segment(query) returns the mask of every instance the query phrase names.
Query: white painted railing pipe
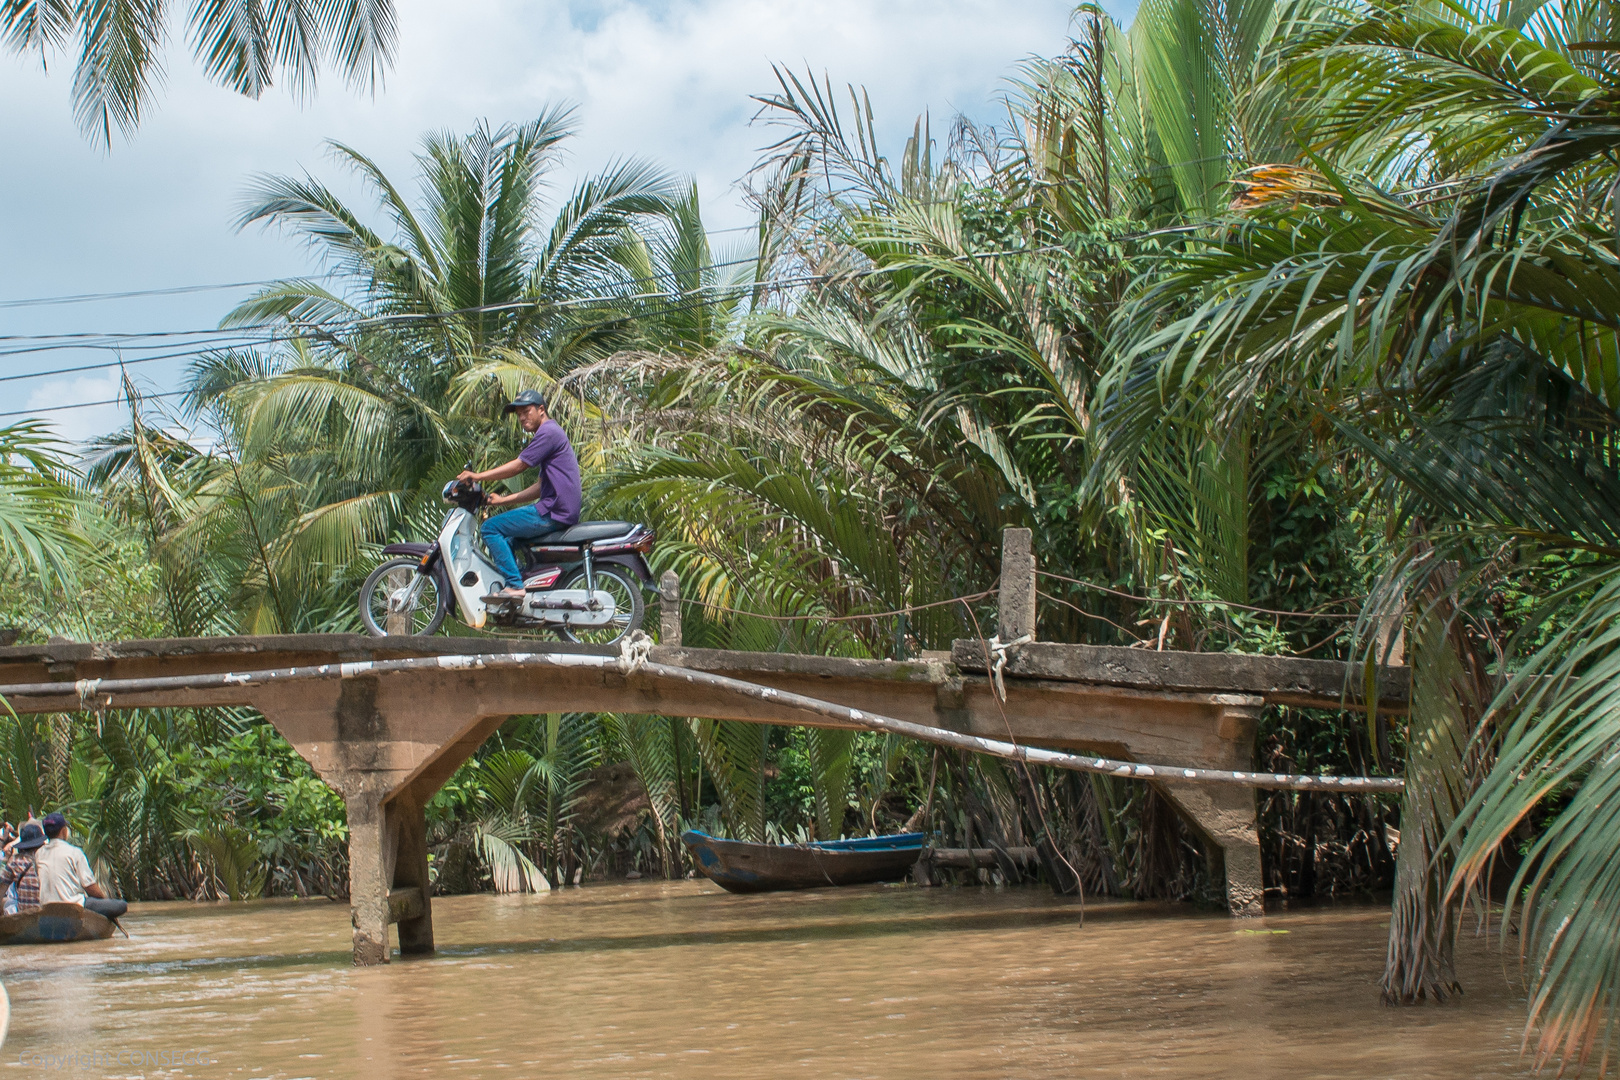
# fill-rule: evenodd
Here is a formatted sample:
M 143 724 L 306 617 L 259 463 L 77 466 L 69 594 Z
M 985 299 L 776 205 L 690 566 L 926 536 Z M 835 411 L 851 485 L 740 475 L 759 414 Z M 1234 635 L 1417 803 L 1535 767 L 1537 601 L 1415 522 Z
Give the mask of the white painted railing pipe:
M 1400 793 L 1405 787 L 1401 778 L 1281 774 L 1150 765 L 1019 745 L 896 719 L 729 677 L 646 660 L 648 643 L 639 635 L 617 656 L 553 652 L 472 654 L 300 666 L 277 669 L 197 675 L 0 685 L 0 695 L 19 698 L 76 696 L 82 709 L 116 708 L 118 695 L 260 686 L 303 680 L 348 679 L 417 671 L 495 670 L 513 668 L 576 667 L 618 670 L 628 676 L 638 673 L 718 690 L 871 731 L 882 731 L 1011 760 L 1126 778 L 1306 791 L 1335 791 L 1355 793 Z
M 648 662 L 639 670 L 669 678 L 729 691 L 764 702 L 836 720 L 868 730 L 889 732 L 936 744 L 952 746 L 1011 760 L 1120 777 L 1201 784 L 1228 785 L 1292 790 L 1397 793 L 1405 790 L 1402 778 L 1325 776 L 1262 773 L 1152 765 L 1029 747 L 904 721 L 714 674 Z

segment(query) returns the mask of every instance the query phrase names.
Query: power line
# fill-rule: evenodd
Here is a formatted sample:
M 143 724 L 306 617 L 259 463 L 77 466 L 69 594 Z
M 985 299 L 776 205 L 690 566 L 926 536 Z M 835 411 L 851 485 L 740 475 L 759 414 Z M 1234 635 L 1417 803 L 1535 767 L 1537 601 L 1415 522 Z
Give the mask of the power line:
M 54 352 L 78 350 L 108 352 L 115 352 L 121 355 L 132 352 L 138 353 L 170 347 L 176 344 L 172 339 L 146 344 L 131 342 L 62 344 L 6 350 L 0 348 L 0 359 Z M 192 353 L 274 343 L 277 335 L 260 335 L 232 334 L 222 335 L 213 340 L 203 339 L 193 342 L 188 352 Z
M 127 343 L 144 339 L 241 335 L 244 331 L 275 326 L 280 323 L 256 323 L 237 328 L 214 327 L 202 329 L 135 331 L 84 331 L 61 333 L 0 335 L 0 342 L 39 342 L 62 343 L 57 347 L 96 347 L 96 342 L 105 343 L 106 347 L 134 347 Z
M 497 304 L 471 306 L 442 312 L 407 313 L 362 317 L 327 326 L 347 327 L 395 322 L 422 321 L 464 314 L 492 313 L 532 308 L 536 310 L 561 308 L 593 303 L 619 302 L 668 295 L 660 293 L 577 297 L 559 301 L 535 300 L 510 301 Z M 0 341 L 66 341 L 67 345 L 55 347 L 96 347 L 81 343 L 93 339 L 102 339 L 112 343 L 145 338 L 222 335 L 237 331 L 274 328 L 285 324 L 280 320 L 273 322 L 250 323 L 235 327 L 219 327 L 195 330 L 128 332 L 113 331 L 26 335 L 0 335 Z M 680 272 L 673 271 L 624 279 L 623 285 L 634 286 L 679 279 Z M 758 263 L 757 255 L 735 259 L 708 263 L 699 271 L 720 269 Z M 707 287 L 710 291 L 729 288 L 755 288 L 759 283 L 749 282 L 726 286 Z M 44 351 L 43 347 L 37 350 L 21 349 L 8 352 L 0 352 L 0 356 L 29 351 Z
M 71 334 L 0 335 L 0 341 L 66 341 L 65 345 L 33 347 L 0 352 L 0 356 L 64 347 L 140 348 L 127 342 L 141 339 L 206 336 L 244 336 L 247 331 L 268 330 L 287 325 L 285 319 L 237 326 L 194 330 L 134 332 L 79 332 Z M 525 310 L 556 310 L 585 304 L 622 302 L 668 296 L 667 292 L 577 297 L 559 301 L 523 300 L 472 306 L 440 312 L 420 312 L 368 316 L 320 325 L 320 329 L 349 329 L 366 326 L 436 320 L 460 315 Z M 818 281 L 829 281 L 844 277 L 866 277 L 907 267 L 886 265 L 841 273 L 805 275 L 798 278 L 783 278 L 700 287 L 707 292 L 744 291 Z M 950 261 L 1067 251 L 1063 245 L 1047 245 L 1040 247 L 964 253 L 950 257 Z M 623 284 L 632 286 L 679 279 L 678 270 L 625 280 Z M 706 264 L 700 271 L 759 263 L 758 255 Z M 100 345 L 84 343 L 99 338 L 107 343 Z
M 279 284 L 289 278 L 244 281 L 109 292 L 72 294 L 0 301 L 0 310 L 40 306 L 53 306 L 158 296 L 189 294 Z M 742 232 L 758 232 L 757 224 L 719 229 L 703 230 L 706 237 Z M 309 275 L 310 279 L 320 279 L 341 276 L 339 271 L 331 271 L 321 274 Z
M 277 284 L 284 279 L 265 279 L 249 281 L 207 284 L 112 292 L 72 294 L 0 301 L 0 309 L 12 309 L 35 306 L 50 306 L 158 296 L 175 295 L 224 290 Z M 323 274 L 311 275 L 312 279 L 328 278 L 339 275 L 335 270 Z
M 63 405 L 13 411 L 0 413 L 0 419 L 68 411 L 123 403 L 127 399 L 120 397 L 101 401 L 72 403 Z M 709 305 L 713 301 L 707 298 L 681 305 L 673 305 L 660 310 L 619 316 L 587 325 L 581 329 L 592 329 L 618 322 L 694 309 Z M 182 396 L 192 391 L 186 390 L 137 395 L 141 401 Z M 202 356 L 213 350 L 196 350 L 188 352 L 172 354 L 171 358 L 189 356 Z M 86 369 L 127 366 L 123 363 L 116 361 L 105 364 L 90 366 Z M 26 378 L 30 376 L 23 375 L 7 377 L 11 379 Z
M 122 396 L 112 399 L 93 402 L 86 402 L 5 412 L 0 412 L 0 419 L 22 416 L 30 416 L 46 413 L 69 411 L 75 409 L 124 404 L 126 399 Z M 176 397 L 190 393 L 189 389 L 149 394 L 138 394 L 139 400 L 143 401 L 152 399 Z
M 586 324 L 575 329 L 595 329 L 617 322 L 631 321 L 643 318 L 697 309 L 712 304 L 712 298 L 703 298 L 682 304 L 672 305 L 656 310 L 622 315 Z M 60 412 L 123 403 L 126 398 L 120 397 L 102 401 L 74 403 L 64 405 L 0 413 L 0 419 L 18 416 L 30 416 L 48 412 Z M 141 401 L 182 396 L 192 391 L 186 390 L 137 395 Z M 173 354 L 178 357 L 189 355 L 202 356 L 213 350 L 198 350 L 193 352 Z M 99 367 L 114 367 L 121 366 L 117 361 Z M 23 378 L 27 376 L 16 376 L 12 378 Z M 793 283 L 791 278 L 786 283 Z
M 750 291 L 761 288 L 771 289 L 853 278 L 863 278 L 897 270 L 903 267 L 871 267 L 839 274 L 816 273 L 757 282 L 739 282 L 729 286 L 704 287 L 701 295 L 686 303 L 670 305 L 654 310 L 627 313 L 573 327 L 574 331 L 596 329 L 619 322 L 631 321 L 705 307 L 715 302 L 717 294 L 729 291 Z M 313 333 L 395 322 L 438 319 L 459 315 L 532 307 L 558 308 L 586 303 L 606 303 L 665 296 L 669 294 L 657 293 L 628 296 L 584 297 L 549 304 L 539 301 L 523 301 L 473 307 L 437 313 L 415 313 L 368 317 L 336 324 L 326 324 L 251 342 L 255 344 L 272 344 L 279 340 L 301 340 Z M 202 356 L 219 350 L 216 346 L 179 352 L 160 357 L 145 357 L 66 369 L 62 373 L 103 369 L 152 360 Z M 123 398 L 110 400 L 0 413 L 0 418 L 118 404 Z M 953 260 L 1065 250 L 1059 244 L 1045 247 L 991 252 L 973 252 L 955 256 Z M 143 400 L 181 396 L 190 391 L 174 391 L 141 396 Z M 0 382 L 46 376 L 47 372 L 0 377 Z M 173 336 L 198 335 L 203 331 L 175 332 Z M 284 323 L 258 324 L 250 328 L 280 326 Z M 729 264 L 710 264 L 716 266 L 756 261 L 748 258 Z
M 142 356 L 28 373 L 0 376 L 0 383 L 124 367 L 166 360 L 205 356 L 212 352 L 222 351 L 217 347 L 210 347 L 206 349 L 192 349 L 151 356 Z M 248 344 L 266 345 L 295 340 L 301 335 L 279 337 L 273 336 L 255 340 Z M 0 352 L 0 356 L 8 355 Z
M 0 342 L 50 342 L 54 344 L 0 350 L 2 356 L 64 348 L 141 348 L 129 342 L 154 338 L 225 336 L 244 337 L 249 331 L 273 329 L 287 325 L 285 320 L 271 322 L 247 323 L 239 326 L 191 330 L 82 332 L 28 335 L 0 335 Z M 358 317 L 340 322 L 321 324 L 321 328 L 349 329 L 362 326 L 434 320 L 461 315 L 509 311 L 558 309 L 594 303 L 610 303 L 667 296 L 667 292 L 575 297 L 560 301 L 526 300 L 472 306 L 440 312 L 422 312 Z M 677 272 L 626 279 L 625 285 L 639 285 L 677 278 Z M 758 258 L 749 257 L 708 264 L 704 269 L 716 269 L 756 263 Z M 708 292 L 757 288 L 760 282 L 701 287 Z
M 599 303 L 606 304 L 667 297 L 666 292 L 576 297 L 560 301 L 525 300 L 463 308 L 442 312 L 405 313 L 364 317 L 315 325 L 303 332 L 255 337 L 252 332 L 277 330 L 288 325 L 283 321 L 244 324 L 240 327 L 176 331 L 78 333 L 47 335 L 0 335 L 0 341 L 49 341 L 53 343 L 0 350 L 0 358 L 66 349 L 138 350 L 164 347 L 160 344 L 139 344 L 140 339 L 190 337 L 218 337 L 223 342 L 162 357 L 146 357 L 1 377 L 0 382 L 115 367 L 121 364 L 202 354 L 236 343 L 241 346 L 262 345 L 308 337 L 311 332 L 335 332 L 368 326 L 437 320 L 458 315 L 546 309 L 553 310 Z M 727 293 L 794 283 L 789 278 L 768 282 L 742 282 L 702 287 L 701 291 L 713 299 Z M 709 264 L 709 269 L 756 263 L 754 257 Z M 626 284 L 640 284 L 667 278 L 674 275 L 660 275 L 629 280 Z

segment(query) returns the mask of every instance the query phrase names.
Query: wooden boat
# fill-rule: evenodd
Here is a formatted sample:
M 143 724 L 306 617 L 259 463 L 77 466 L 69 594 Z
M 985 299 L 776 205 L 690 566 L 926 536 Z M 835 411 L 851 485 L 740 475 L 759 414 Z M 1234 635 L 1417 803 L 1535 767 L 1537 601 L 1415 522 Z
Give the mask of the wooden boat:
M 681 836 L 700 872 L 732 893 L 749 893 L 903 880 L 925 847 L 925 833 L 910 833 L 879 837 L 789 845 L 771 845 L 717 838 L 698 831 L 687 831 Z
M 35 912 L 0 916 L 0 945 L 42 944 L 106 939 L 113 935 L 116 923 L 77 904 L 63 903 L 47 903 Z

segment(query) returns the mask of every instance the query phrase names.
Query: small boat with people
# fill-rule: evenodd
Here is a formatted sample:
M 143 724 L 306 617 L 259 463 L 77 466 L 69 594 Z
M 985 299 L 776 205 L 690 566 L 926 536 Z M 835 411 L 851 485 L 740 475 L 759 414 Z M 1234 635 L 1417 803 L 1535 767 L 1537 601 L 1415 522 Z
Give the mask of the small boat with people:
M 115 921 L 75 903 L 52 902 L 30 912 L 0 916 L 0 945 L 17 945 L 99 940 L 111 938 L 117 926 Z
M 27 820 L 3 848 L 5 858 L 0 867 L 0 889 L 5 914 L 0 914 L 0 945 L 20 945 L 102 940 L 111 938 L 128 906 L 123 900 L 107 898 L 96 878 L 82 849 L 68 842 L 71 831 L 64 814 L 53 811 L 41 821 Z
M 681 835 L 700 873 L 732 893 L 751 893 L 904 880 L 926 847 L 927 835 L 919 832 L 874 837 L 784 845 L 756 843 L 716 837 L 692 829 Z

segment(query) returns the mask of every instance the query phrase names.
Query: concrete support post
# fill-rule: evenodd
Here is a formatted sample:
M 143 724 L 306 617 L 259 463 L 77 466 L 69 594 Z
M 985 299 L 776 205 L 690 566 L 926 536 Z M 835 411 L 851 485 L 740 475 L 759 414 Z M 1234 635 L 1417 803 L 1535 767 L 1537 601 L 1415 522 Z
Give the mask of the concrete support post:
M 1222 785 L 1195 786 L 1166 783 L 1163 789 L 1203 834 L 1210 873 L 1213 878 L 1224 878 L 1229 913 L 1235 917 L 1262 916 L 1264 891 L 1259 840 L 1257 828 L 1255 795 L 1253 789 Z
M 396 611 L 391 608 L 385 618 L 384 629 L 388 635 L 409 635 L 411 631 L 411 614 L 404 611 Z M 389 572 L 387 579 L 387 586 L 390 596 L 410 586 L 414 573 L 410 568 L 400 568 Z
M 1219 785 L 1189 785 L 1165 782 L 1160 786 L 1202 835 L 1212 879 L 1224 878 L 1229 914 L 1242 917 L 1263 915 L 1264 884 L 1257 821 L 1256 794 L 1253 788 Z M 1222 706 L 1216 725 L 1217 737 L 1226 745 L 1225 758 L 1217 767 L 1246 771 L 1253 770 L 1253 747 L 1262 702 L 1255 698 L 1245 702 L 1235 700 Z
M 363 774 L 345 788 L 349 827 L 350 895 L 354 963 L 360 967 L 391 962 L 389 925 L 397 922 L 400 952 L 405 955 L 427 953 L 434 949 L 425 818 L 422 806 L 406 792 L 388 801 L 367 775 Z
M 403 794 L 385 805 L 389 828 L 396 841 L 396 853 L 392 888 L 389 893 L 390 917 L 397 919 L 400 950 L 403 955 L 431 953 L 434 949 L 426 823 L 423 806 L 407 795 Z
M 353 961 L 358 967 L 387 963 L 390 959 L 389 903 L 397 846 L 390 829 L 382 793 L 363 780 L 343 792 L 348 810 L 351 920 L 353 928 Z
M 1031 529 L 1010 528 L 1004 530 L 1002 565 L 999 589 L 999 605 L 997 634 L 1004 643 L 1028 635 L 1034 641 L 1036 626 L 1036 563 Z
M 659 586 L 660 606 L 660 644 L 668 646 L 680 646 L 682 642 L 681 600 L 679 579 L 673 571 L 666 571 L 661 577 Z

